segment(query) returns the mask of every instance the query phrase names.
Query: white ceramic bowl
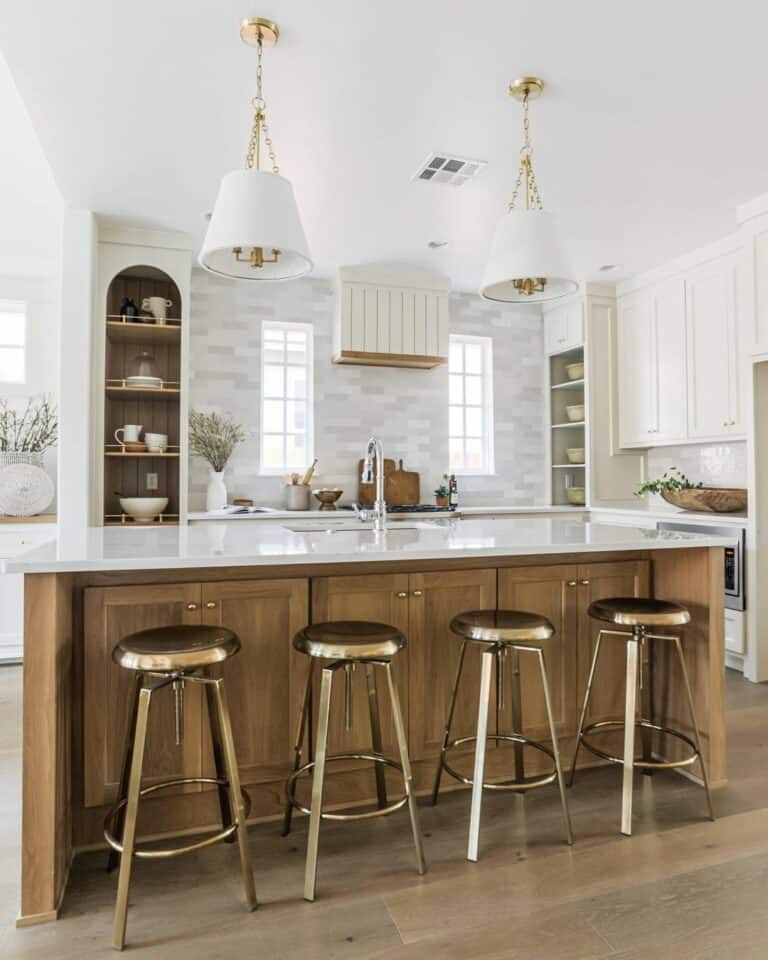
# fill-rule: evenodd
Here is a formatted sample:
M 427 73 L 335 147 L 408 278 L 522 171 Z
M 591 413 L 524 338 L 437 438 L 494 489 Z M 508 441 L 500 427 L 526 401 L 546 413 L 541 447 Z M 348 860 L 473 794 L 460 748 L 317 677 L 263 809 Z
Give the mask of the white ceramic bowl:
M 585 487 L 570 487 L 565 490 L 566 498 L 569 504 L 574 505 L 581 506 L 585 504 Z
M 167 497 L 133 497 L 131 498 L 120 498 L 120 505 L 123 512 L 134 519 L 137 522 L 148 523 L 152 521 L 167 508 L 169 501 Z
M 585 448 L 566 448 L 566 454 L 569 462 L 573 464 L 584 464 L 585 460 Z
M 576 422 L 584 421 L 584 414 L 585 408 L 584 404 L 571 404 L 566 406 L 566 414 L 569 421 Z
M 576 380 L 583 379 L 584 375 L 584 362 L 575 362 L 566 365 L 565 369 L 569 380 Z

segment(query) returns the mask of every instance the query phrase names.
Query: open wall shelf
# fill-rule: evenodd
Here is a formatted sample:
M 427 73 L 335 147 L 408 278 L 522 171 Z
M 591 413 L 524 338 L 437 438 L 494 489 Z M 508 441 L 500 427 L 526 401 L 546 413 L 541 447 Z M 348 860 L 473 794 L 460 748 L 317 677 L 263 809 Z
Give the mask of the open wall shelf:
M 120 305 L 129 297 L 141 309 L 142 299 L 157 296 L 173 301 L 169 311 L 176 318 L 184 314 L 178 286 L 168 274 L 156 267 L 136 265 L 123 270 L 113 277 L 107 291 L 104 320 L 106 327 L 104 376 L 103 497 L 103 521 L 105 525 L 139 525 L 121 512 L 120 497 L 168 497 L 166 511 L 152 525 L 178 524 L 180 510 L 181 374 L 181 346 L 182 322 L 172 318 L 164 324 L 123 318 Z M 168 450 L 164 453 L 124 451 L 116 441 L 115 430 L 127 424 L 142 425 L 141 440 L 146 432 L 168 435 Z M 132 386 L 126 378 L 147 372 L 139 368 L 140 358 L 162 382 L 160 387 Z
M 551 499 L 553 504 L 579 506 L 568 499 L 567 489 L 572 488 L 582 488 L 586 494 L 587 463 L 570 463 L 567 449 L 584 449 L 584 460 L 588 457 L 585 387 L 584 379 L 568 380 L 566 365 L 584 360 L 584 351 L 582 347 L 570 349 L 566 352 L 550 356 L 548 361 L 550 426 Z M 583 407 L 582 417 L 576 421 L 569 420 L 567 407 L 574 405 Z M 578 415 L 579 411 L 572 411 Z

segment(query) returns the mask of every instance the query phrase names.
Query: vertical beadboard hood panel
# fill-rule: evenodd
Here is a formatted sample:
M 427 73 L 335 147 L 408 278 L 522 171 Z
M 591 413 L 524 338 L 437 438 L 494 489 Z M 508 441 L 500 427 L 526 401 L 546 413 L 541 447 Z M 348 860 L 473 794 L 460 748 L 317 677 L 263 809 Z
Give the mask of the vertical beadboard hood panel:
M 448 307 L 449 279 L 443 275 L 405 267 L 378 265 L 363 265 L 340 268 L 339 273 L 334 363 L 421 368 L 428 369 L 448 361 Z

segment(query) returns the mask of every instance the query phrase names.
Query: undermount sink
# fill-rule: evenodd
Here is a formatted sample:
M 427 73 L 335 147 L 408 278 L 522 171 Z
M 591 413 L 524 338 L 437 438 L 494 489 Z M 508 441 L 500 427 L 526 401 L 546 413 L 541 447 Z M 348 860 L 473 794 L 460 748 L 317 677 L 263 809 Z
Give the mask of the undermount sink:
M 334 519 L 326 520 L 309 520 L 280 524 L 284 529 L 296 533 L 369 533 L 373 532 L 373 524 L 371 520 L 365 522 L 353 519 Z M 404 521 L 397 520 L 388 522 L 386 535 L 407 530 L 422 529 L 435 529 L 443 525 L 438 521 Z

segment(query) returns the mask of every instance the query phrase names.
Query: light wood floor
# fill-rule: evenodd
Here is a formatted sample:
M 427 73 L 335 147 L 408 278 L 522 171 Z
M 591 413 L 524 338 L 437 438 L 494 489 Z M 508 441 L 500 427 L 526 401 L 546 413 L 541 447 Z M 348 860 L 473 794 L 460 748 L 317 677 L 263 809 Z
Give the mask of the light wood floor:
M 176 861 L 137 864 L 128 923 L 129 945 L 139 956 L 167 960 L 223 960 L 246 957 L 273 960 L 409 960 L 414 957 L 454 960 L 681 960 L 764 959 L 768 951 L 768 686 L 757 687 L 728 674 L 729 785 L 716 793 L 717 823 L 706 822 L 703 791 L 672 773 L 636 778 L 636 834 L 630 839 L 619 836 L 619 771 L 614 768 L 583 773 L 570 795 L 577 845 L 564 847 L 556 791 L 542 790 L 527 798 L 486 796 L 479 864 L 464 860 L 469 796 L 465 791 L 444 796 L 437 808 L 421 805 L 430 872 L 422 879 L 415 874 L 406 813 L 358 825 L 324 823 L 321 837 L 320 898 L 312 905 L 301 899 L 306 820 L 300 818 L 292 836 L 283 840 L 275 824 L 252 828 L 251 841 L 261 906 L 253 915 L 241 907 L 236 848 L 222 845 Z M 108 955 L 116 877 L 105 875 L 103 854 L 77 858 L 61 920 L 41 927 L 16 930 L 20 781 L 20 669 L 0 669 L 0 958 L 87 960 Z

